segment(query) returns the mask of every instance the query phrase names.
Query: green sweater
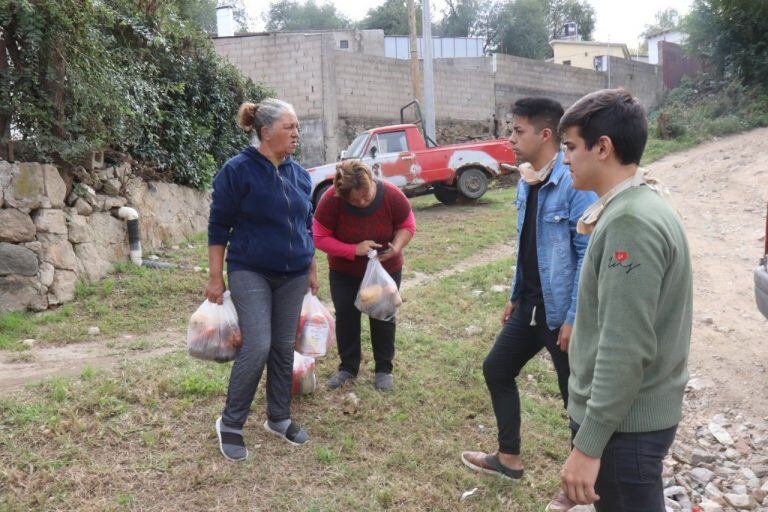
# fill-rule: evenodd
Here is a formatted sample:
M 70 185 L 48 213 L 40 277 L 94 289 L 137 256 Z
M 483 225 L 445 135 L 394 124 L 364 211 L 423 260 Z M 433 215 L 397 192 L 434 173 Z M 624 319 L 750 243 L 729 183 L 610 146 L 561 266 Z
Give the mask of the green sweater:
M 583 453 L 599 459 L 613 432 L 650 432 L 672 427 L 681 421 L 683 392 L 688 378 L 687 365 L 692 323 L 692 279 L 689 249 L 680 219 L 670 205 L 655 192 L 644 186 L 625 191 L 613 199 L 602 214 L 590 239 L 580 275 L 577 312 L 569 352 L 570 369 L 568 414 L 580 427 L 573 444 Z

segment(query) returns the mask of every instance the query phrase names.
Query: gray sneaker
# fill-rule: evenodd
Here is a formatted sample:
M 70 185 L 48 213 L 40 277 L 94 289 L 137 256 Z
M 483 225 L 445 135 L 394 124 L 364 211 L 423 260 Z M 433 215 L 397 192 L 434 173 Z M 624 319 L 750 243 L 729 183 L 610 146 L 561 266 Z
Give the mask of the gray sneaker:
M 326 381 L 326 386 L 330 389 L 336 389 L 348 383 L 354 383 L 355 379 L 355 376 L 348 372 L 344 370 L 340 370 L 338 373 Z
M 375 374 L 374 385 L 375 389 L 386 392 L 393 391 L 394 389 L 393 375 L 390 373 L 386 373 L 378 372 Z

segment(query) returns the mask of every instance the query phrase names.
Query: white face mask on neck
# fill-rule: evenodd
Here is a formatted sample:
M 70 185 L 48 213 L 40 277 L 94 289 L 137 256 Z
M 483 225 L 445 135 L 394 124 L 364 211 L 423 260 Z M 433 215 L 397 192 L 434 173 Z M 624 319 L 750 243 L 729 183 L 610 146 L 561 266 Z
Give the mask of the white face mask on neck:
M 586 209 L 577 224 L 577 232 L 580 234 L 591 234 L 594 230 L 598 220 L 611 201 L 624 191 L 642 186 L 646 186 L 663 197 L 668 198 L 670 194 L 666 186 L 656 178 L 648 175 L 649 170 L 639 167 L 634 175 L 618 184 Z
M 557 159 L 558 155 L 554 155 L 556 156 L 540 170 L 537 172 L 529 162 L 525 162 L 518 166 L 519 171 L 523 180 L 530 185 L 535 185 L 546 181 L 553 169 Z

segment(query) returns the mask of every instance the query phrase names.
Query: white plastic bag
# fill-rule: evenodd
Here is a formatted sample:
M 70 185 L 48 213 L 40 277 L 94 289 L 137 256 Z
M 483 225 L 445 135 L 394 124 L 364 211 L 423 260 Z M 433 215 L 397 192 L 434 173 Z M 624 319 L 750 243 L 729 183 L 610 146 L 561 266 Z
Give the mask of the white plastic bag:
M 294 354 L 292 379 L 291 394 L 295 396 L 312 394 L 316 389 L 317 384 L 315 359 L 313 357 L 305 356 L 295 351 Z
M 327 352 L 335 342 L 335 322 L 333 316 L 317 297 L 308 291 L 303 300 L 297 332 L 296 345 L 296 350 L 303 355 L 315 357 L 325 356 Z
M 187 335 L 187 342 L 188 352 L 191 356 L 205 360 L 211 360 L 219 362 L 226 362 L 234 359 L 243 342 L 236 311 L 228 290 L 223 293 L 223 304 L 212 303 L 206 299 L 190 318 Z
M 394 319 L 402 302 L 396 283 L 383 267 L 377 257 L 377 252 L 373 250 L 368 253 L 369 261 L 354 305 L 362 312 L 375 319 L 386 321 Z

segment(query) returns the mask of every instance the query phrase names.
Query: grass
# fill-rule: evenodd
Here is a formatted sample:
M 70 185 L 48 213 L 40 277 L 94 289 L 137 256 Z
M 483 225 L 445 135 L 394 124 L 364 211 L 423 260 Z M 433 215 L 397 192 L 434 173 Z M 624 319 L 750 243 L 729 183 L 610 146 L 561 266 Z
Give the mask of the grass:
M 510 283 L 514 260 L 507 258 L 404 290 L 405 303 L 398 322 L 397 392 L 385 396 L 372 389 L 373 366 L 367 332 L 363 334 L 364 358 L 358 385 L 338 392 L 320 391 L 293 401 L 293 416 L 311 432 L 312 445 L 299 449 L 280 442 L 262 430 L 264 391 L 259 389 L 245 433 L 251 457 L 242 464 L 230 464 L 219 455 L 212 423 L 224 403 L 230 366 L 193 360 L 181 351 L 104 370 L 86 367 L 77 378 L 49 380 L 0 400 L 0 510 L 177 510 L 182 502 L 186 510 L 223 510 L 235 507 L 256 510 L 324 511 L 391 510 L 541 510 L 557 486 L 559 466 L 568 452 L 568 434 L 554 376 L 544 357 L 531 360 L 521 376 L 526 477 L 516 484 L 479 475 L 464 468 L 458 458 L 462 449 L 495 449 L 495 422 L 480 368 L 499 328 L 498 317 L 508 294 L 491 292 L 492 285 Z M 157 271 L 121 267 L 110 279 L 114 284 L 83 285 L 67 320 L 28 327 L 36 336 L 55 334 L 67 324 L 74 330 L 98 320 L 103 332 L 129 329 L 133 333 L 183 324 L 199 299 L 205 277 L 191 272 Z M 408 250 L 407 263 L 427 271 L 449 267 L 490 245 L 511 238 L 515 213 L 510 204 L 514 191 L 496 189 L 479 205 L 446 208 L 425 197 L 414 200 L 419 233 Z M 318 378 L 321 383 L 336 370 L 336 353 L 318 360 Z M 356 413 L 344 405 L 350 391 L 361 400 Z M 190 249 L 180 260 L 199 262 L 201 247 Z M 481 490 L 461 506 L 458 497 L 473 486 Z M 450 213 L 462 218 L 459 230 L 446 221 Z M 320 258 L 322 289 L 327 297 L 324 258 Z
M 698 82 L 684 81 L 679 87 L 666 93 L 659 106 L 649 117 L 649 137 L 642 163 L 646 165 L 669 154 L 691 148 L 707 140 L 717 137 L 725 136 L 768 125 L 768 92 L 757 88 L 748 88 L 737 82 L 719 83 L 710 81 L 706 76 Z

